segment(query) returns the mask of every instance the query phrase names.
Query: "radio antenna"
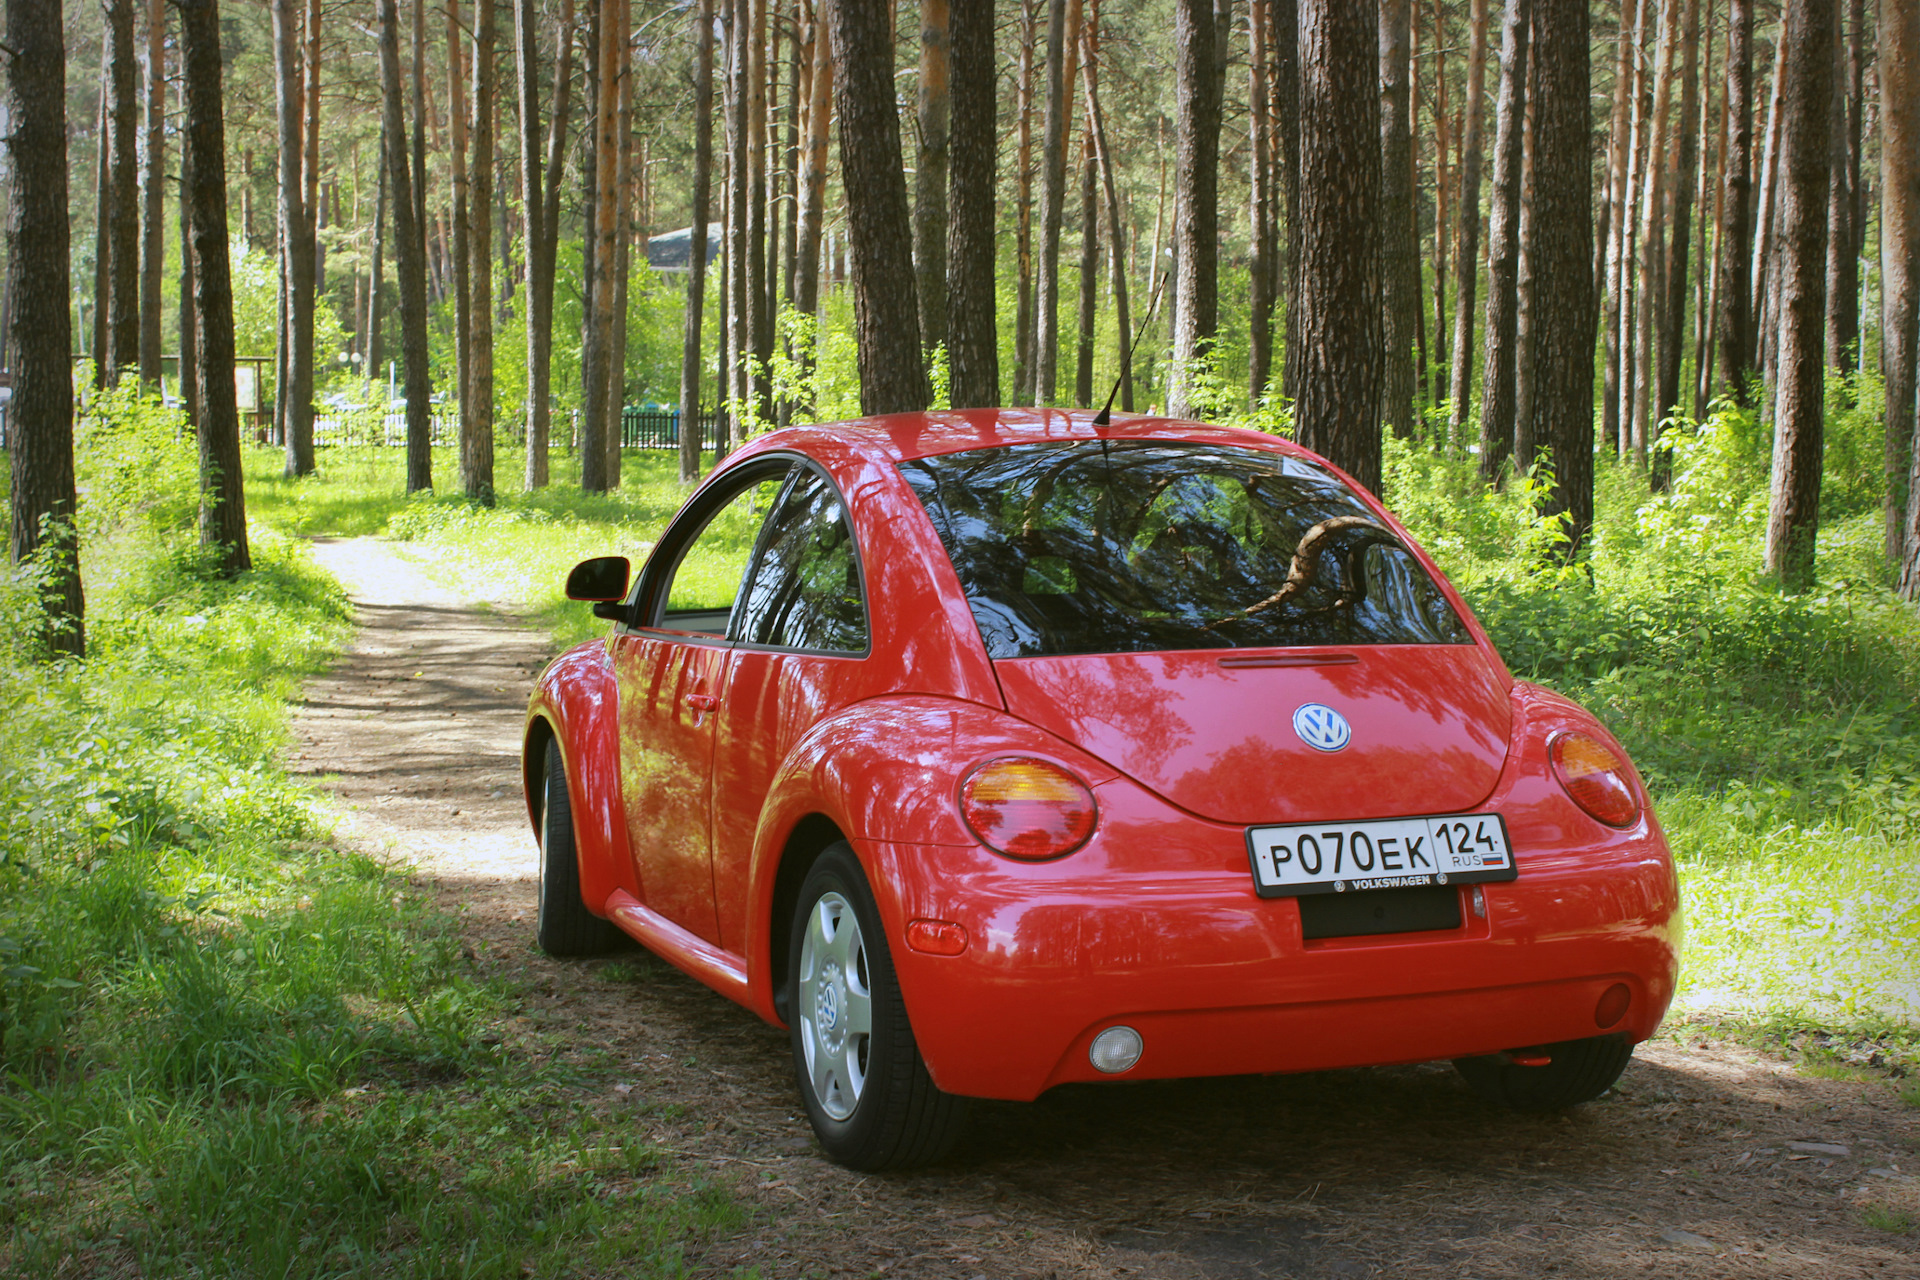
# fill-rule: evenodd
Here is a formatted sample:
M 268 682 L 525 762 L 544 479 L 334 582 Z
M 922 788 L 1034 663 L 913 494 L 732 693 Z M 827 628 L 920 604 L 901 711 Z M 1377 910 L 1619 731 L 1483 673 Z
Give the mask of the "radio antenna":
M 1150 301 L 1149 311 L 1136 332 L 1128 348 L 1126 360 L 1101 411 L 1093 420 L 1093 425 L 1104 426 L 1110 425 L 1113 403 L 1122 382 L 1131 371 L 1133 355 L 1141 338 L 1150 326 L 1167 277 L 1167 272 L 1163 270 Z

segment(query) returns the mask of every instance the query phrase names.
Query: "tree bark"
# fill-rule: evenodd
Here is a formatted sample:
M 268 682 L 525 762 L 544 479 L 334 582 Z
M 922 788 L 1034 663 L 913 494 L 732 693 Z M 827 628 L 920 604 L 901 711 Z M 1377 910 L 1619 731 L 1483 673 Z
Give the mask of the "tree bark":
M 1099 214 L 1096 149 L 1091 109 L 1082 109 L 1080 207 L 1081 247 L 1079 266 L 1074 405 L 1089 408 L 1093 397 L 1092 375 L 1099 266 Z M 1083 103 L 1097 93 L 1098 61 L 1098 0 L 1087 0 L 1080 32 L 1081 78 L 1086 90 Z M 1073 96 L 1075 85 L 1066 86 L 1069 98 Z
M 180 265 L 177 322 L 180 336 L 179 359 L 177 370 L 178 393 L 184 404 L 189 429 L 198 431 L 199 413 L 195 324 L 195 276 L 192 241 L 192 184 L 188 153 L 185 147 L 183 130 L 177 194 L 177 210 L 180 250 Z M 182 119 L 185 115 L 186 91 L 182 74 L 176 93 Z
M 1602 403 L 1604 447 L 1624 454 L 1631 436 L 1633 415 L 1635 266 L 1639 208 L 1646 176 L 1642 162 L 1648 108 L 1642 52 L 1649 23 L 1653 23 L 1656 0 L 1637 0 L 1631 26 L 1622 10 L 1617 76 L 1626 96 L 1626 130 L 1620 156 L 1621 162 L 1612 202 L 1617 214 L 1610 229 L 1606 289 L 1606 345 Z
M 916 160 L 913 234 L 922 341 L 929 352 L 947 341 L 947 264 L 950 83 L 949 0 L 920 0 L 920 54 L 917 97 L 919 142 Z
M 1515 438 L 1515 379 L 1518 365 L 1517 332 L 1520 203 L 1532 0 L 1509 0 L 1503 19 L 1502 50 L 1488 242 L 1488 290 L 1484 328 L 1485 356 L 1482 380 L 1480 475 L 1485 484 L 1499 484 Z M 1518 459 L 1520 466 L 1531 466 L 1531 459 Z
M 1649 445 L 1656 443 L 1666 420 L 1682 411 L 1680 376 L 1685 343 L 1690 242 L 1698 153 L 1700 0 L 1686 0 L 1681 45 L 1684 58 L 1680 119 L 1677 128 L 1678 153 L 1670 183 L 1671 199 L 1665 261 L 1662 270 L 1665 294 L 1659 324 L 1655 411 L 1649 433 Z M 1668 471 L 1664 454 L 1651 466 L 1650 475 L 1655 490 L 1665 489 Z
M 51 651 L 81 657 L 85 651 L 84 598 L 75 525 L 77 502 L 73 441 L 73 372 L 71 362 L 70 267 L 64 21 L 60 0 L 10 0 L 6 10 L 8 157 L 11 174 L 7 232 L 8 351 L 14 380 L 8 421 L 10 546 L 13 564 L 39 559 L 44 642 Z
M 1413 350 L 1420 306 L 1418 243 L 1415 224 L 1408 100 L 1409 0 L 1381 0 L 1379 7 L 1379 76 L 1382 194 L 1381 198 L 1384 372 L 1381 407 L 1385 423 L 1400 437 L 1410 436 L 1413 429 L 1413 400 L 1416 375 Z
M 817 315 L 820 253 L 826 183 L 830 160 L 829 147 L 833 89 L 833 56 L 828 28 L 831 0 L 817 0 L 812 43 L 812 71 L 809 78 L 806 140 L 801 163 L 794 297 L 796 309 L 805 317 Z
M 406 489 L 408 493 L 432 489 L 430 430 L 431 401 L 424 240 L 415 221 L 420 208 L 415 198 L 416 185 L 410 169 L 399 53 L 397 0 L 379 0 L 379 55 L 382 92 L 384 159 L 393 212 L 395 261 L 401 316 L 401 344 L 404 375 L 407 469 Z
M 1209 358 L 1218 327 L 1218 145 L 1222 120 L 1221 79 L 1216 64 L 1215 16 L 1211 0 L 1175 0 L 1176 91 L 1177 107 L 1174 246 L 1175 252 L 1175 300 L 1173 360 L 1168 389 L 1169 413 L 1177 417 L 1193 417 L 1200 408 L 1194 381 L 1196 363 Z M 1315 32 L 1315 43 L 1340 42 L 1334 59 L 1346 54 L 1344 20 L 1329 18 L 1330 32 Z M 1336 165 L 1337 142 L 1329 142 L 1329 166 Z M 1304 20 L 1301 39 L 1303 59 L 1309 41 Z M 1341 153 L 1341 159 L 1352 164 L 1353 158 Z M 1377 179 L 1377 166 L 1367 169 Z
M 1033 402 L 1043 406 L 1052 404 L 1055 398 L 1059 342 L 1059 248 L 1064 211 L 1066 135 L 1070 101 L 1066 96 L 1065 65 L 1069 23 L 1067 0 L 1049 0 L 1044 70 L 1046 99 L 1043 105 L 1043 134 L 1040 176 L 1040 250 L 1036 283 Z
M 694 113 L 694 165 L 692 177 L 689 273 L 684 318 L 682 360 L 679 398 L 679 478 L 682 484 L 695 483 L 701 472 L 700 392 L 702 369 L 702 343 L 712 162 L 713 58 L 714 0 L 701 0 L 695 9 L 693 37 L 696 62 Z
M 881 0 L 829 0 L 832 12 L 830 27 L 835 64 L 835 98 L 840 125 L 841 170 L 847 199 L 862 413 L 869 414 L 925 410 L 931 398 L 919 340 L 917 295 L 912 262 L 910 221 L 893 88 L 893 55 L 889 6 Z
M 1881 146 L 1881 366 L 1884 382 L 1885 475 L 1885 547 L 1903 599 L 1920 602 L 1920 474 L 1920 447 L 1916 447 L 1916 356 L 1920 351 L 1920 0 L 1879 0 L 1877 32 Z
M 1426 396 L 1425 369 L 1432 368 L 1434 380 L 1429 403 L 1437 404 L 1448 386 L 1447 299 L 1449 214 L 1448 131 L 1448 82 L 1445 57 L 1449 46 L 1445 0 L 1434 0 L 1433 25 L 1435 70 L 1433 98 L 1434 144 L 1433 327 L 1431 359 L 1416 372 L 1421 394 Z M 1414 109 L 1409 128 L 1418 136 L 1418 81 L 1416 56 Z M 1410 158 L 1417 159 L 1417 145 L 1410 150 Z M 1418 183 L 1415 175 L 1416 215 Z M 1419 284 L 1416 268 L 1416 293 Z
M 1116 386 L 1122 411 L 1134 411 L 1131 357 L 1132 331 L 1127 274 L 1126 231 L 1117 194 L 1111 153 L 1095 83 L 1089 79 L 1086 95 L 1086 108 L 1092 127 L 1097 159 L 1103 183 L 1110 250 L 1111 286 L 1115 302 L 1119 369 Z
M 1858 173 L 1857 160 L 1858 140 L 1849 122 L 1857 117 L 1853 105 L 1859 93 L 1859 30 L 1863 17 L 1861 0 L 1850 0 L 1850 27 L 1845 40 L 1836 39 L 1830 146 L 1829 229 L 1826 271 L 1826 365 L 1844 376 L 1853 370 L 1857 353 L 1859 308 L 1858 235 L 1853 216 Z
M 516 60 L 521 122 L 521 192 L 526 246 L 527 424 L 524 487 L 529 491 L 548 485 L 551 423 L 551 340 L 557 242 L 559 164 L 542 165 L 537 76 L 538 41 L 536 0 L 515 0 Z M 555 39 L 554 108 L 547 135 L 547 153 L 556 158 L 563 157 L 570 95 L 573 0 L 565 0 Z
M 1769 294 L 1769 263 L 1773 252 L 1778 204 L 1777 193 L 1781 135 L 1783 78 L 1786 64 L 1777 39 L 1772 84 L 1769 96 L 1768 120 L 1755 213 L 1756 228 L 1753 240 L 1749 280 L 1750 308 L 1748 342 L 1749 357 L 1757 368 L 1770 363 L 1767 349 L 1773 345 L 1773 335 L 1766 330 L 1772 312 Z
M 609 435 L 618 436 L 617 412 L 610 405 L 617 236 L 619 121 L 618 103 L 622 56 L 617 0 L 599 0 L 594 107 L 594 186 L 590 228 L 594 251 L 588 285 L 590 293 L 582 353 L 584 397 L 579 446 L 582 489 L 588 492 L 604 492 L 612 486 L 608 470 Z
M 459 429 L 459 472 L 462 484 L 466 484 L 471 412 L 471 327 L 472 285 L 471 190 L 469 172 L 469 121 L 461 47 L 466 34 L 460 18 L 459 0 L 446 0 L 447 108 L 451 138 L 452 224 L 452 259 L 455 308 L 454 343 L 456 358 L 455 384 Z M 484 256 L 488 251 L 484 240 L 479 249 Z
M 147 386 L 157 388 L 162 378 L 166 201 L 165 138 L 165 51 L 166 17 L 165 0 L 149 0 L 147 16 L 147 41 L 144 74 L 146 94 L 143 157 L 139 359 L 140 377 Z
M 1456 449 L 1464 446 L 1471 414 L 1474 342 L 1474 321 L 1479 266 L 1480 196 L 1483 149 L 1484 82 L 1487 41 L 1487 0 L 1471 0 L 1469 50 L 1456 255 L 1458 282 L 1455 298 L 1449 392 L 1449 433 Z
M 1017 285 L 1014 377 L 1012 401 L 1025 406 L 1034 402 L 1035 346 L 1033 230 L 1033 168 L 1032 127 L 1038 0 L 1021 0 L 1020 52 L 1017 95 L 1016 158 L 1016 235 Z
M 1534 130 L 1532 239 L 1527 248 L 1536 280 L 1550 283 L 1535 294 L 1532 317 L 1534 393 L 1531 413 L 1538 439 L 1550 450 L 1554 476 L 1545 514 L 1566 516 L 1563 559 L 1581 554 L 1593 521 L 1594 364 L 1588 6 L 1585 0 L 1536 0 L 1533 33 Z
M 96 387 L 107 386 L 107 358 L 111 287 L 112 239 L 110 210 L 113 203 L 110 100 L 110 62 L 103 58 L 100 68 L 96 139 L 95 207 L 95 264 L 92 295 L 92 328 L 86 332 L 84 317 L 82 339 L 93 365 L 93 382 Z
M 497 39 L 497 5 L 494 0 L 476 0 L 473 40 L 472 164 L 469 191 L 470 278 L 467 383 L 462 390 L 461 476 L 467 499 L 489 508 L 495 503 L 493 417 L 493 320 L 492 237 L 495 99 L 495 50 Z
M 1381 139 L 1379 79 L 1379 24 L 1370 9 L 1340 0 L 1301 0 L 1298 9 L 1299 156 L 1297 241 L 1298 290 L 1288 354 L 1297 440 L 1347 471 L 1361 486 L 1378 493 L 1381 475 L 1380 401 L 1384 374 L 1381 266 Z
M 750 17 L 747 50 L 747 202 L 746 313 L 752 362 L 746 372 L 755 423 L 763 427 L 773 422 L 768 371 L 772 348 L 773 316 L 767 251 L 766 78 L 767 0 L 743 0 Z
M 135 0 L 106 0 L 107 55 L 110 88 L 109 133 L 105 140 L 110 161 L 109 205 L 102 218 L 110 245 L 108 256 L 108 304 L 106 316 L 106 375 L 109 386 L 123 373 L 138 373 L 140 349 L 140 205 L 137 144 L 141 100 L 138 93 L 139 57 L 135 45 Z
M 1721 385 L 1740 405 L 1749 403 L 1751 296 L 1749 266 L 1753 256 L 1751 240 L 1752 148 L 1753 0 L 1730 0 L 1725 99 L 1728 132 L 1723 185 L 1723 225 L 1717 257 L 1719 300 L 1715 318 L 1715 339 L 1718 347 Z
M 175 0 L 180 11 L 183 70 L 187 86 L 186 146 L 193 183 L 193 246 L 196 265 L 195 302 L 199 419 L 200 527 L 202 545 L 214 553 L 216 570 L 232 576 L 251 568 L 245 517 L 242 462 L 234 374 L 234 339 L 226 195 L 220 28 L 216 0 Z
M 1783 92 L 1778 287 L 1780 291 L 1773 412 L 1774 443 L 1764 564 L 1789 590 L 1805 590 L 1813 584 L 1823 446 L 1825 271 L 1836 14 L 1832 0 L 1788 0 L 1782 19 Z
M 950 401 L 954 408 L 995 406 L 1000 403 L 997 331 L 995 205 L 997 133 L 997 105 L 993 13 L 991 5 L 964 2 L 952 16 L 950 27 L 952 81 L 949 162 L 947 270 Z
M 1631 422 L 1622 424 L 1637 464 L 1644 467 L 1652 428 L 1654 384 L 1657 378 L 1655 341 L 1664 294 L 1660 276 L 1665 239 L 1665 202 L 1668 178 L 1666 158 L 1680 0 L 1661 0 L 1653 81 L 1653 100 L 1637 217 L 1638 277 L 1634 293 L 1633 368 L 1631 387 Z
M 278 134 L 278 188 L 277 207 L 281 248 L 280 265 L 285 321 L 285 380 L 281 387 L 286 476 L 303 476 L 313 472 L 314 310 L 315 241 L 312 218 L 306 204 L 303 168 L 306 117 L 299 0 L 274 0 L 272 9 Z

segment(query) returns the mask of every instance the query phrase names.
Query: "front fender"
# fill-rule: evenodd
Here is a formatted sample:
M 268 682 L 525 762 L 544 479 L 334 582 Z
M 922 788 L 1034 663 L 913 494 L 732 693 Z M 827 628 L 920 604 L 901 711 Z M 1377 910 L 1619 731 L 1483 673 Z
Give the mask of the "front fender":
M 523 739 L 523 770 L 530 820 L 539 832 L 544 742 L 549 734 L 560 745 L 573 815 L 582 899 L 590 911 L 602 916 L 606 901 L 616 888 L 626 888 L 644 901 L 634 873 L 619 782 L 618 705 L 613 671 L 605 642 L 594 640 L 561 654 L 543 673 L 531 698 Z
M 744 942 L 749 978 L 749 1007 L 775 1022 L 772 941 L 778 934 L 776 890 L 783 855 L 797 826 L 811 815 L 824 815 L 849 839 L 867 874 L 891 946 L 897 947 L 906 923 L 894 860 L 915 846 L 979 846 L 960 818 L 959 784 L 978 762 L 1003 754 L 1030 755 L 1064 765 L 1093 787 L 1119 776 L 1112 768 L 1048 733 L 1005 712 L 974 703 L 929 696 L 907 696 L 859 702 L 817 723 L 793 748 L 777 774 L 761 812 L 750 862 L 752 893 Z

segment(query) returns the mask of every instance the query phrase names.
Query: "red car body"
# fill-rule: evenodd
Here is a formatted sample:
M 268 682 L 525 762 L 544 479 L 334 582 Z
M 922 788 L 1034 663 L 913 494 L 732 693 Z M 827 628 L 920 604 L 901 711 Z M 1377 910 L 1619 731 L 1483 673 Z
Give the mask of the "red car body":
M 1004 410 L 899 415 L 774 432 L 730 457 L 707 487 L 761 458 L 805 457 L 832 479 L 857 542 L 871 634 L 865 656 L 805 654 L 626 623 L 556 659 L 540 678 L 528 712 L 525 761 L 530 813 L 539 830 L 547 743 L 561 750 L 585 906 L 720 993 L 779 1025 L 793 898 L 808 863 L 831 842 L 848 841 L 871 887 L 911 1026 L 932 1082 L 949 1094 L 1025 1101 L 1062 1082 L 1112 1079 L 1089 1061 L 1093 1037 L 1119 1023 L 1136 1029 L 1143 1047 L 1123 1079 L 1296 1071 L 1494 1054 L 1610 1033 L 1637 1043 L 1655 1031 L 1675 991 L 1681 919 L 1675 866 L 1637 775 L 1624 768 L 1637 812 L 1625 827 L 1596 821 L 1555 777 L 1548 746 L 1558 734 L 1584 734 L 1627 760 L 1604 726 L 1572 701 L 1512 677 L 1463 600 L 1390 513 L 1357 488 L 1365 507 L 1416 556 L 1470 632 L 1471 643 L 990 657 L 946 549 L 899 465 L 915 459 L 1043 440 L 1182 441 L 1323 461 L 1285 441 L 1252 432 L 1146 417 L 1098 425 L 1084 412 Z M 1474 811 L 1502 816 L 1519 873 L 1511 881 L 1462 886 L 1458 928 L 1347 937 L 1304 938 L 1299 897 L 1259 897 L 1249 870 L 1248 827 L 1262 824 Z M 1018 861 L 987 848 L 962 817 L 961 787 L 981 763 L 1012 755 L 1056 763 L 1088 785 L 1098 821 L 1082 848 L 1047 861 Z M 1353 748 L 1332 756 L 1286 732 L 1290 709 L 1305 702 L 1336 706 L 1352 725 Z

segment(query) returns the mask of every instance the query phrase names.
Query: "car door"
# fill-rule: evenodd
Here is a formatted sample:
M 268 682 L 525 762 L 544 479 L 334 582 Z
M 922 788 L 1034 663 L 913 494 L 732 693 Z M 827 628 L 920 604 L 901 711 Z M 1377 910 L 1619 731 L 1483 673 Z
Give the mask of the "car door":
M 617 683 L 621 786 L 635 870 L 646 906 L 707 941 L 719 942 L 711 862 L 711 777 L 717 712 L 726 697 L 730 626 L 761 527 L 792 461 L 773 459 L 746 467 L 692 503 L 664 534 L 638 585 L 630 623 L 611 639 Z
M 751 574 L 733 621 L 736 643 L 728 654 L 727 697 L 720 709 L 714 769 L 713 866 L 722 943 L 733 950 L 743 946 L 750 893 L 748 870 L 760 814 L 772 782 L 797 740 L 825 715 L 874 692 L 866 595 L 856 541 L 840 494 L 824 474 L 808 465 L 796 468 L 762 534 Z

